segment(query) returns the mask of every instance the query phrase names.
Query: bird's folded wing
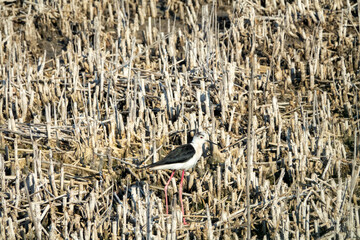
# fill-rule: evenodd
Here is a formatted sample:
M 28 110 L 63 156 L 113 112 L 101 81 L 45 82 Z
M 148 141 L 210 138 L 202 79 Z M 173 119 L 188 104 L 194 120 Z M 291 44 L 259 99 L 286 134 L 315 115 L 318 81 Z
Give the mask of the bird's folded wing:
M 173 150 L 163 159 L 150 165 L 146 166 L 146 168 L 156 167 L 157 166 L 170 164 L 179 163 L 183 163 L 190 159 L 195 154 L 195 150 L 193 146 L 191 144 L 188 144 L 180 146 Z

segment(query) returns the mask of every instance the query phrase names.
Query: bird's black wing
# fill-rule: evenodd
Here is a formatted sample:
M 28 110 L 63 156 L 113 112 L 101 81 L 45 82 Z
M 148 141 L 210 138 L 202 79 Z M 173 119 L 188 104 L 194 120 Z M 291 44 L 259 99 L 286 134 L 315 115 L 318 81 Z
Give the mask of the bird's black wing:
M 158 166 L 163 165 L 178 163 L 182 163 L 187 161 L 188 160 L 195 154 L 195 150 L 193 146 L 191 144 L 187 144 L 178 147 L 170 152 L 166 157 L 161 160 L 150 165 L 145 166 L 145 168 L 149 168 Z

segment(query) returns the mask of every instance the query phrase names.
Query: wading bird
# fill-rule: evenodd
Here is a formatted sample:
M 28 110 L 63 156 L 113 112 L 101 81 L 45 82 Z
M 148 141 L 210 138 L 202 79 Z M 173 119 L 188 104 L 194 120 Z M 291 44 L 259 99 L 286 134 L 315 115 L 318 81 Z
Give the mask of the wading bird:
M 187 225 L 184 215 L 184 210 L 182 198 L 182 189 L 185 170 L 187 170 L 194 167 L 202 155 L 203 153 L 203 145 L 208 139 L 208 135 L 202 132 L 199 132 L 194 135 L 192 142 L 188 144 L 182 145 L 171 151 L 166 157 L 159 161 L 149 165 L 142 167 L 143 168 L 147 168 L 151 170 L 158 170 L 169 169 L 174 170 L 165 186 L 164 190 L 165 194 L 166 210 L 166 214 L 168 214 L 168 206 L 167 189 L 170 182 L 173 177 L 176 170 L 183 170 L 179 188 L 179 197 L 181 204 L 181 208 L 183 216 L 183 221 L 184 225 Z

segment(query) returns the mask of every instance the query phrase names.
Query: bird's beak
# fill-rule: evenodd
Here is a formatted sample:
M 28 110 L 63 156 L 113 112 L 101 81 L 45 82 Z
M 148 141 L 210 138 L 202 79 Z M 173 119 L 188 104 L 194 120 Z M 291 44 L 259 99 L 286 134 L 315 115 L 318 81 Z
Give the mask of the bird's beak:
M 220 145 L 209 140 L 206 141 L 208 142 L 215 145 L 220 146 Z

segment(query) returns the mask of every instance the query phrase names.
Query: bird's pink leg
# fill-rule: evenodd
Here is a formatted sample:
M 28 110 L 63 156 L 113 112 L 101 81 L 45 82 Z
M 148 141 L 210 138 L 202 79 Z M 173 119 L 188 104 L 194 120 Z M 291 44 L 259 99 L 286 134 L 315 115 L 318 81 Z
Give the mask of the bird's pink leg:
M 183 224 L 186 225 L 188 224 L 186 223 L 184 215 L 185 215 L 184 212 L 183 202 L 182 197 L 182 189 L 184 176 L 185 170 L 183 170 L 180 184 L 179 192 L 179 196 L 181 204 L 181 208 L 183 216 Z
M 175 172 L 175 171 L 174 169 L 166 185 L 165 186 L 164 190 L 165 194 L 166 206 L 166 214 L 168 214 L 168 205 L 167 190 L 168 186 L 171 180 L 172 179 Z

